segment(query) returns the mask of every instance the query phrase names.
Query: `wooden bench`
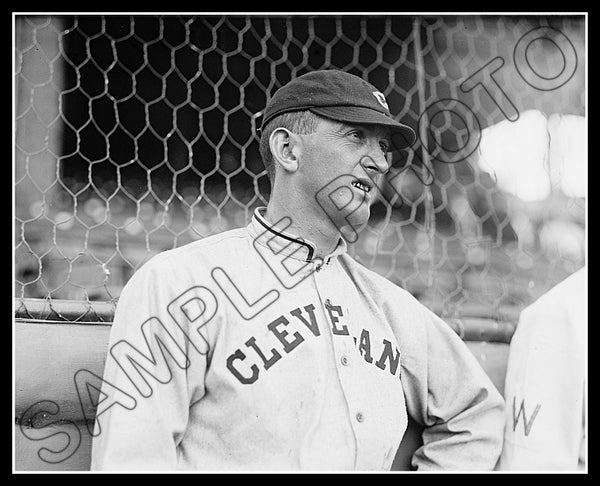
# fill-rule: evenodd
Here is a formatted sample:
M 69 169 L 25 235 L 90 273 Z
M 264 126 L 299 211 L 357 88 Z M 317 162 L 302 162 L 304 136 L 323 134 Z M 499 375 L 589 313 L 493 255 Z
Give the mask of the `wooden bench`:
M 108 303 L 85 304 L 80 302 L 63 301 L 51 304 L 47 301 L 30 299 L 15 301 L 16 318 L 14 330 L 15 352 L 15 471 L 58 471 L 89 470 L 92 438 L 88 429 L 93 426 L 95 408 L 89 405 L 82 407 L 74 380 L 77 371 L 86 370 L 101 377 L 103 373 L 112 316 L 114 311 L 113 305 Z M 502 394 L 504 390 L 504 381 L 510 340 L 515 328 L 515 316 L 485 315 L 485 309 L 471 310 L 469 316 L 445 320 L 465 341 Z M 421 426 L 411 421 L 393 463 L 393 470 L 409 470 L 411 455 L 421 443 Z

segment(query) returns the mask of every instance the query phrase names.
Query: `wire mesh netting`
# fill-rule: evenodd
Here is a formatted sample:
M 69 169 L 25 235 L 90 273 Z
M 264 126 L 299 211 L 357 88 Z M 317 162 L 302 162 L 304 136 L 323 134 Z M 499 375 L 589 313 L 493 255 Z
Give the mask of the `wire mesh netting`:
M 585 193 L 581 189 L 581 156 L 584 115 L 584 18 L 580 16 L 357 16 L 353 15 L 189 16 L 68 15 L 70 16 L 15 16 L 15 292 L 21 313 L 27 314 L 27 298 L 44 299 L 48 302 L 77 301 L 87 316 L 89 306 L 115 302 L 129 277 L 154 254 L 249 222 L 253 209 L 268 202 L 270 187 L 258 150 L 257 124 L 267 100 L 281 85 L 313 69 L 337 68 L 363 77 L 384 92 L 392 114 L 418 130 L 419 141 L 396 159 L 372 207 L 369 224 L 349 251 L 361 262 L 406 289 L 444 316 L 456 316 L 466 312 L 500 313 L 521 308 L 585 263 Z

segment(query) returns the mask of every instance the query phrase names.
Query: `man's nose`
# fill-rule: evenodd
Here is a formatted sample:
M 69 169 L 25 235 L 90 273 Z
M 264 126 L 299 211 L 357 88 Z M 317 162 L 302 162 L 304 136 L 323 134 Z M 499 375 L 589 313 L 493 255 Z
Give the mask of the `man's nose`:
M 382 150 L 378 147 L 362 157 L 361 162 L 362 166 L 369 172 L 372 172 L 376 174 L 384 174 L 388 172 L 390 168 L 388 161 L 385 154 L 381 151 Z

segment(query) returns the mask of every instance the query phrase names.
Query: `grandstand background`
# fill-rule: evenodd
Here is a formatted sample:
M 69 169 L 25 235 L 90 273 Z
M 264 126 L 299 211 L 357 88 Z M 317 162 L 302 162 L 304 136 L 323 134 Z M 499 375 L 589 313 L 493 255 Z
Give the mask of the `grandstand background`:
M 129 277 L 155 253 L 247 223 L 255 207 L 267 204 L 270 188 L 258 151 L 257 127 L 262 109 L 275 90 L 293 78 L 314 69 L 337 68 L 362 76 L 385 93 L 392 113 L 419 131 L 422 138 L 395 161 L 389 177 L 401 198 L 383 183 L 368 226 L 349 250 L 361 262 L 405 288 L 441 315 L 451 317 L 467 313 L 514 313 L 584 264 L 586 239 L 587 127 L 585 120 L 585 20 L 583 16 L 536 16 L 272 15 L 268 16 L 214 15 L 179 16 L 161 15 L 20 15 L 15 18 L 14 288 L 20 314 L 27 315 L 31 299 L 43 299 L 51 304 L 67 300 L 88 304 L 115 303 Z M 449 112 L 429 116 L 427 108 L 449 98 L 470 107 L 481 127 L 481 142 L 468 157 L 450 162 L 442 156 L 460 151 L 474 128 Z M 561 85 L 545 90 L 526 80 L 515 62 L 515 45 L 531 31 L 544 26 L 545 36 L 527 45 L 526 61 L 541 79 L 551 80 L 572 67 L 572 75 Z M 484 89 L 462 90 L 460 84 L 497 57 L 503 61 L 493 77 L 511 102 L 498 105 Z M 431 148 L 443 146 L 442 155 Z

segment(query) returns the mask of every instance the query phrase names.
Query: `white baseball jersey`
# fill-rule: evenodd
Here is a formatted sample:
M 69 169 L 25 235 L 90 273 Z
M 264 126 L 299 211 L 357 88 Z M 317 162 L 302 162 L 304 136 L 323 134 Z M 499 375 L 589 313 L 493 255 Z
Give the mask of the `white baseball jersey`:
M 505 444 L 497 469 L 505 470 L 555 471 L 583 469 L 585 465 L 585 426 L 584 422 L 586 353 L 587 343 L 586 269 L 582 268 L 564 280 L 522 311 L 516 331 L 512 339 L 505 383 L 506 415 Z
M 492 470 L 501 451 L 505 402 L 462 339 L 444 322 L 405 291 L 347 256 L 343 239 L 332 254 L 323 259 L 314 258 L 314 245 L 267 223 L 260 207 L 247 227 L 224 232 L 157 255 L 136 272 L 122 291 L 113 323 L 97 418 L 92 457 L 92 470 L 389 470 L 407 425 L 407 414 L 425 426 L 424 443 L 412 460 L 418 469 Z

